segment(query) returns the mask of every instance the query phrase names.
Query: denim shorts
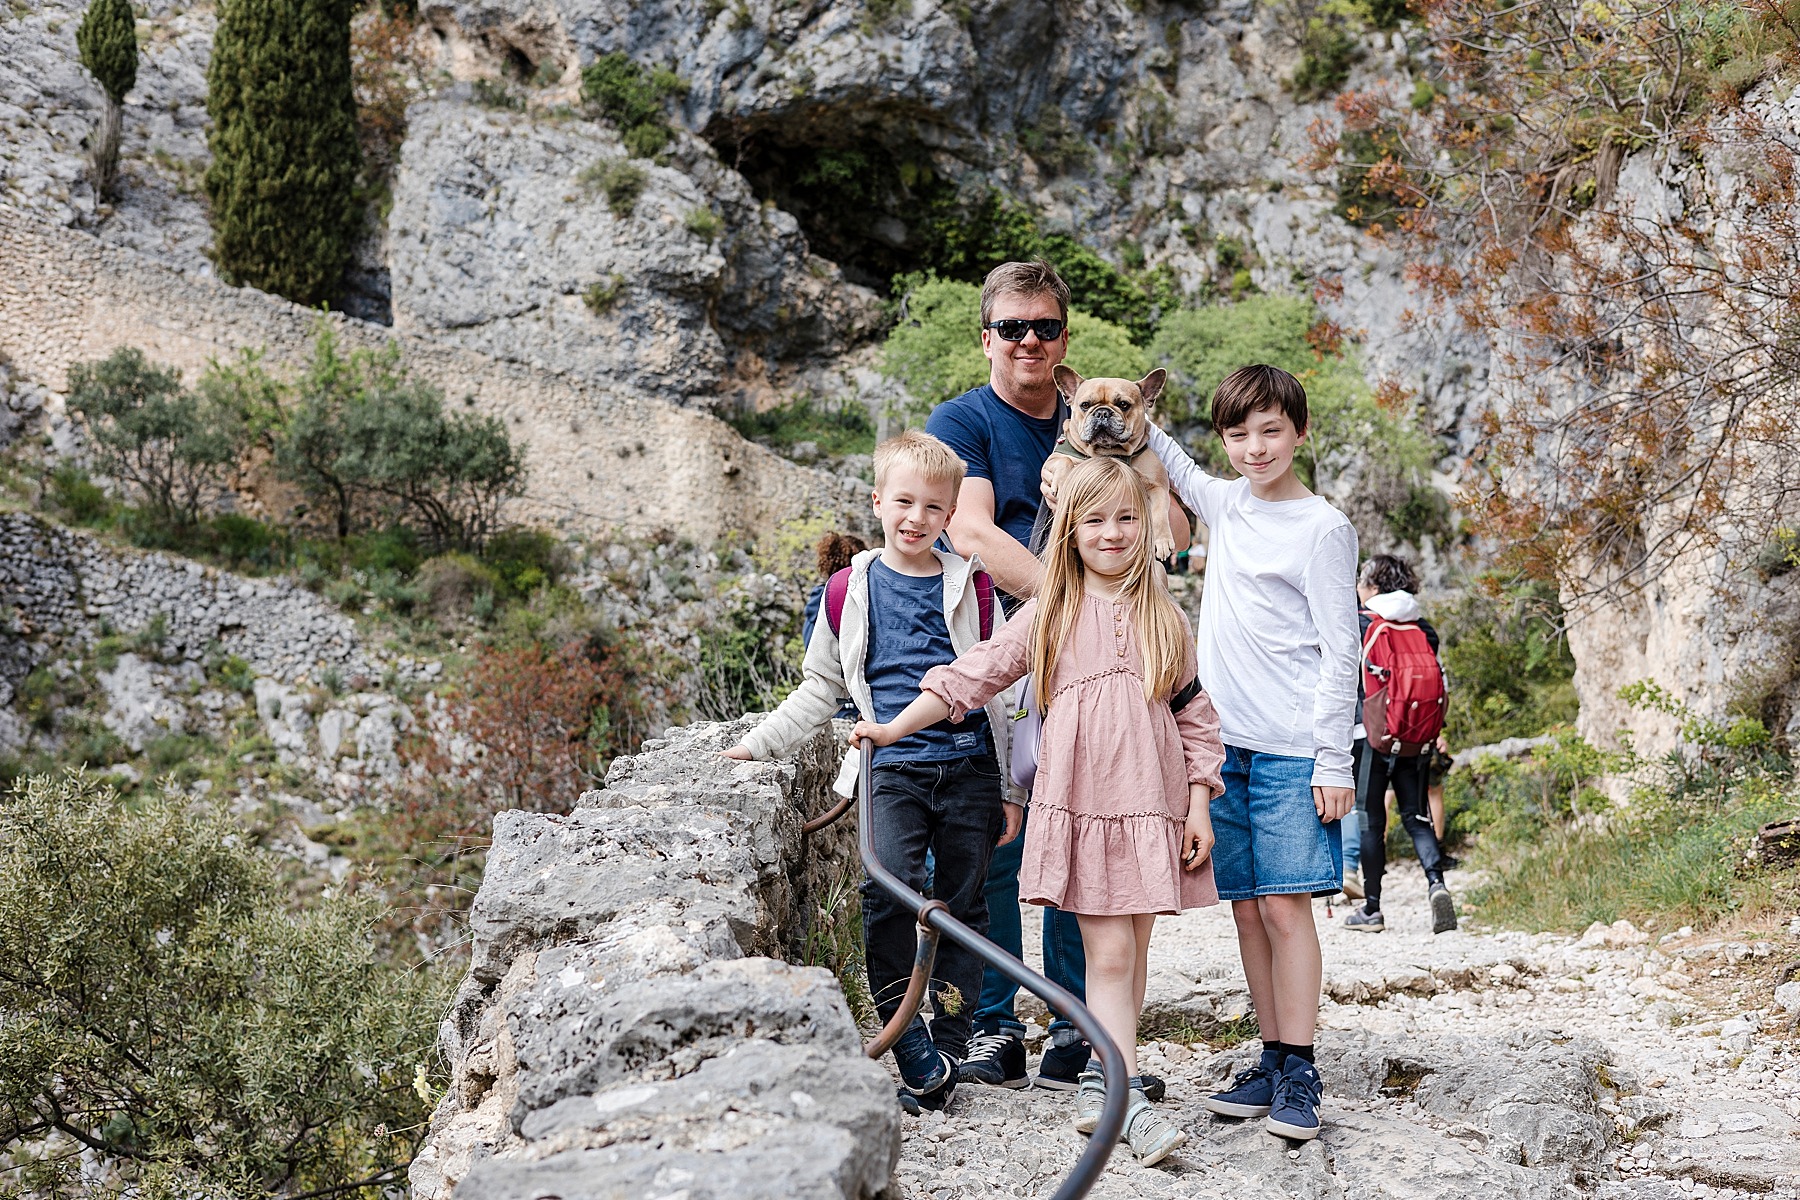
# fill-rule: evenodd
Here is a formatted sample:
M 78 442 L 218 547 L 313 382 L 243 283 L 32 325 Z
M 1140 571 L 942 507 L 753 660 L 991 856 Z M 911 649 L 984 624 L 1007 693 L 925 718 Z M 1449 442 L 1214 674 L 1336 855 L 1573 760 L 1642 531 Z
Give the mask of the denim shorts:
M 1325 894 L 1337 892 L 1343 875 L 1339 824 L 1321 822 L 1311 793 L 1314 759 L 1279 755 L 1226 745 L 1222 776 L 1224 793 L 1212 801 L 1210 811 L 1215 840 L 1213 860 L 1216 883 L 1221 900 L 1244 900 L 1267 895 L 1300 893 Z

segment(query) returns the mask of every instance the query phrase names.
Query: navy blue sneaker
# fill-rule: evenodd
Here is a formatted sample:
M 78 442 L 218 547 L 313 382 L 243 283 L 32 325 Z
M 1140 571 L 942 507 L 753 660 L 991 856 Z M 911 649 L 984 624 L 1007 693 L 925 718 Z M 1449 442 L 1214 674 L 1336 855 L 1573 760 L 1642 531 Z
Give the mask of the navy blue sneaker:
M 1028 1088 L 1031 1082 L 1027 1072 L 1025 1047 L 1017 1035 L 1007 1032 L 977 1035 L 969 1044 L 967 1055 L 959 1065 L 957 1071 L 959 1082 L 981 1084 L 1010 1089 Z
M 892 1052 L 906 1091 L 915 1096 L 921 1096 L 939 1089 L 954 1073 L 949 1059 L 938 1050 L 922 1020 L 915 1018 L 893 1047 Z
M 1265 1116 L 1270 1112 L 1281 1058 L 1280 1052 L 1272 1048 L 1264 1048 L 1255 1066 L 1237 1073 L 1229 1089 L 1203 1098 L 1201 1106 L 1214 1113 L 1235 1118 L 1249 1118 Z
M 1275 1083 L 1273 1102 L 1265 1119 L 1265 1128 L 1270 1132 L 1289 1139 L 1309 1140 L 1318 1136 L 1320 1125 L 1317 1109 L 1322 1099 L 1322 1082 L 1314 1064 L 1290 1055 L 1284 1061 Z

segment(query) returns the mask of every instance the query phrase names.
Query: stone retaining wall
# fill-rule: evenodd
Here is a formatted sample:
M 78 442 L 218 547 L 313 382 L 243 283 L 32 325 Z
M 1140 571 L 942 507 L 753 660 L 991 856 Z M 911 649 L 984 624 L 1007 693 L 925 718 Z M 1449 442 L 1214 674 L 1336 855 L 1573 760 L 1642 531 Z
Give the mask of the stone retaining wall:
M 327 317 L 347 348 L 376 348 L 397 340 L 413 372 L 441 387 L 449 402 L 499 417 L 527 448 L 530 477 L 527 495 L 508 516 L 586 533 L 620 532 L 641 537 L 667 529 L 705 544 L 727 531 L 763 532 L 799 516 L 823 514 L 853 530 L 867 525 L 862 484 L 792 463 L 745 440 L 723 421 L 632 388 L 604 389 L 530 363 L 504 360 L 334 314 Z M 320 314 L 263 293 L 177 272 L 134 252 L 0 205 L 0 352 L 32 377 L 61 389 L 71 363 L 103 357 L 119 346 L 137 346 L 153 361 L 179 366 L 191 381 L 212 359 L 230 359 L 243 350 L 262 350 L 275 371 L 294 371 L 306 360 Z
M 360 648 L 352 620 L 325 600 L 286 578 L 251 579 L 173 555 L 111 547 L 92 535 L 62 528 L 23 511 L 0 512 L 0 629 L 9 635 L 0 658 L 0 707 L 11 701 L 11 687 L 55 645 L 69 641 L 85 646 L 104 628 L 126 635 L 142 631 L 161 618 L 166 632 L 160 645 L 168 653 L 197 660 L 213 646 L 244 659 L 258 675 L 293 682 L 327 665 L 336 667 L 346 679 L 360 674 L 377 679 L 389 665 L 372 659 Z
M 679 728 L 612 764 L 604 789 L 586 794 L 568 816 L 507 811 L 497 816 L 485 877 L 470 914 L 471 968 L 440 1031 L 453 1079 L 410 1176 L 417 1200 L 683 1196 L 687 1200 L 868 1199 L 886 1189 L 899 1154 L 900 1122 L 889 1073 L 861 1055 L 861 1040 L 836 979 L 825 969 L 797 966 L 832 889 L 856 868 L 850 821 L 804 840 L 799 826 L 826 806 L 840 741 L 823 731 L 787 763 L 737 763 L 718 756 L 759 718 Z

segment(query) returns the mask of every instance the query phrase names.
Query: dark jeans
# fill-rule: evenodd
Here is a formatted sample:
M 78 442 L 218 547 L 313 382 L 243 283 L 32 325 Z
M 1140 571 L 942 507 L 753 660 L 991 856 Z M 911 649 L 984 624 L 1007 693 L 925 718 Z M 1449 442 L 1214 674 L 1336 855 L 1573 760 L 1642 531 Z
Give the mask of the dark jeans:
M 988 870 L 985 901 L 989 920 L 989 937 L 1002 949 L 1022 960 L 1023 938 L 1018 881 L 1025 839 L 1023 823 L 1018 838 L 994 851 Z M 1085 1001 L 1085 956 L 1077 916 L 1046 905 L 1042 919 L 1042 946 L 1046 977 Z M 974 1024 L 981 1033 L 1008 1032 L 1022 1036 L 1025 1027 L 1015 1014 L 1015 998 L 1020 986 L 1001 973 L 990 968 L 985 971 Z M 1055 1014 L 1050 1029 L 1054 1043 L 1073 1034 L 1073 1023 Z
M 1428 798 L 1430 754 L 1402 758 L 1370 753 L 1366 741 L 1358 738 L 1353 747 L 1358 783 L 1358 803 L 1364 812 L 1361 846 L 1363 880 L 1369 911 L 1379 910 L 1384 869 L 1387 826 L 1386 790 L 1392 784 L 1401 821 L 1412 838 L 1416 852 L 1427 879 L 1434 882 L 1442 879 L 1442 852 L 1431 821 Z
M 880 764 L 873 770 L 872 835 L 879 861 L 911 887 L 946 903 L 951 914 L 980 934 L 989 929 L 984 890 L 990 858 L 1003 825 L 1000 772 L 995 757 L 990 753 L 956 759 Z M 917 926 L 912 912 L 867 879 L 861 887 L 866 963 L 870 989 L 884 1023 L 898 1010 L 910 978 L 917 947 Z M 973 1008 L 982 985 L 982 961 L 947 938 L 940 940 L 930 991 L 935 1014 L 931 1035 L 940 1050 L 958 1059 L 966 1057 Z M 961 999 L 947 1004 L 944 993 L 953 986 Z M 927 852 L 934 858 L 934 871 L 928 875 Z

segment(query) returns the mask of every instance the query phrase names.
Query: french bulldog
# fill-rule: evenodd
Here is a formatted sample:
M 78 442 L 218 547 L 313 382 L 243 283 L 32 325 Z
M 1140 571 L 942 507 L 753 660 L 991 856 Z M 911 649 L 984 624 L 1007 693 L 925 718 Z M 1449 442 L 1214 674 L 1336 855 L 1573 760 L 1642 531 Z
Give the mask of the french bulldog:
M 1169 517 L 1169 480 L 1165 468 L 1148 446 L 1149 411 L 1163 389 L 1167 373 L 1159 367 L 1139 381 L 1116 378 L 1085 379 L 1063 363 L 1052 368 L 1055 384 L 1072 409 L 1055 449 L 1041 469 L 1041 488 L 1054 506 L 1060 477 L 1079 459 L 1097 456 L 1125 458 L 1147 484 L 1150 511 L 1145 516 L 1149 525 L 1152 552 L 1159 562 L 1171 562 L 1176 551 Z

